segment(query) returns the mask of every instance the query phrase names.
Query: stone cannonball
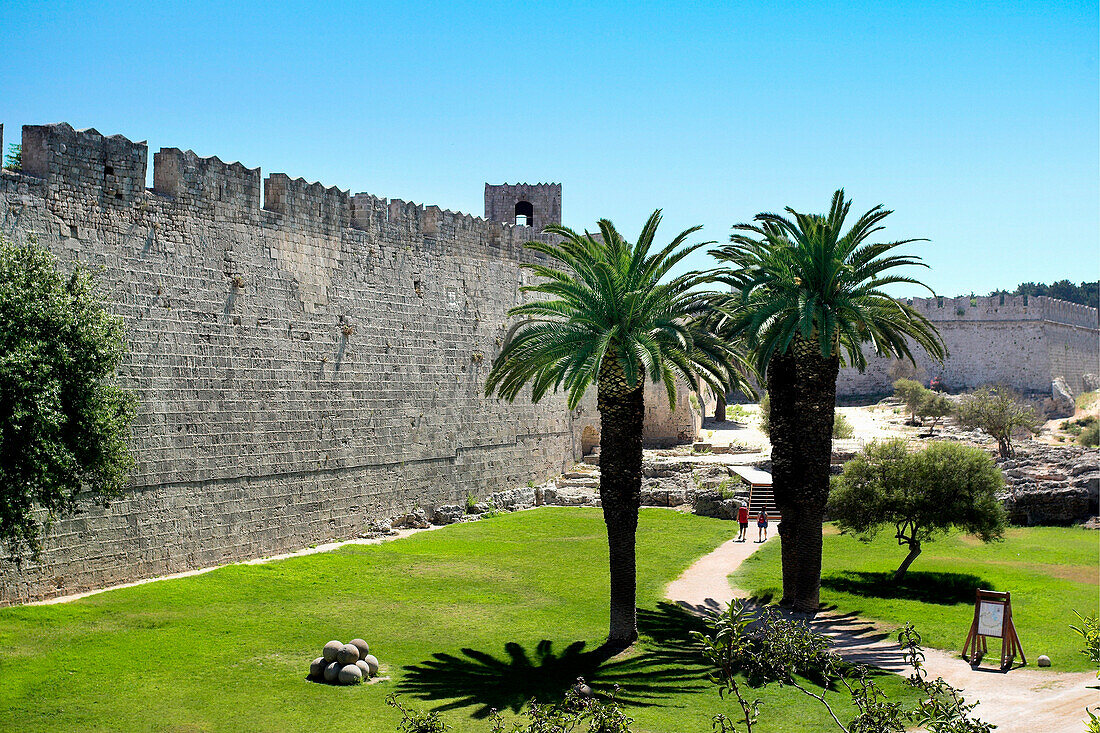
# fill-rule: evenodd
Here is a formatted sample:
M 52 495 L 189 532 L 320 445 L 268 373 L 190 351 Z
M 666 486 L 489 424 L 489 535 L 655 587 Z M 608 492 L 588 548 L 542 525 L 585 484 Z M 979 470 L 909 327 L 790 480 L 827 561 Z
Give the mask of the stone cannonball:
M 311 662 L 310 667 L 309 677 L 315 679 L 321 679 L 323 676 L 324 669 L 327 663 L 324 657 L 319 657 Z
M 356 638 L 350 641 L 349 643 L 357 648 L 359 653 L 359 659 L 362 659 L 369 654 L 369 646 L 365 640 Z
M 1046 655 L 1039 655 L 1037 661 L 1039 667 L 1051 667 L 1051 659 Z
M 357 665 L 353 664 L 349 664 L 341 667 L 338 673 L 338 680 L 341 685 L 349 685 L 361 683 L 364 678 L 363 673 Z
M 340 641 L 332 640 L 325 644 L 322 653 L 325 660 L 329 662 L 336 662 L 338 653 L 344 646 Z
M 376 657 L 373 655 L 368 654 L 362 660 L 368 665 L 370 672 L 370 676 L 374 676 L 377 675 L 379 668 L 379 663 Z
M 338 650 L 336 660 L 338 662 L 342 665 L 353 665 L 359 658 L 359 652 L 356 646 L 349 644 L 345 644 Z
M 326 682 L 334 683 L 337 682 L 340 671 L 342 667 L 338 662 L 329 663 L 324 669 L 323 675 Z
M 368 679 L 372 677 L 371 669 L 369 664 L 363 660 L 359 660 L 354 664 L 362 671 L 364 679 Z

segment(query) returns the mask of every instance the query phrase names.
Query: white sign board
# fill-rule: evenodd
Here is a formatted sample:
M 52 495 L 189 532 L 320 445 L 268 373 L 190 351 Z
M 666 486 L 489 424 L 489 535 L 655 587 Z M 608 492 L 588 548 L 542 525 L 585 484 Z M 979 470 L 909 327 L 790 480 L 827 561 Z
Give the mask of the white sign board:
M 981 635 L 1000 638 L 1003 632 L 1005 605 L 1001 603 L 980 602 L 977 633 Z

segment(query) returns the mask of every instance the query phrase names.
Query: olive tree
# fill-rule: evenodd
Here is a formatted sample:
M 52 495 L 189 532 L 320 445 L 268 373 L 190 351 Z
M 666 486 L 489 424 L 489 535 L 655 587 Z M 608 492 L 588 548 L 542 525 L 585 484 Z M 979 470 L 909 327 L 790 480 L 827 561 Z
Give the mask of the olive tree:
M 842 475 L 835 480 L 828 507 L 829 513 L 843 532 L 851 532 L 864 541 L 870 541 L 884 527 L 893 527 L 899 545 L 908 546 L 909 552 L 893 576 L 898 583 L 921 551 L 923 543 L 953 528 L 976 536 L 986 543 L 1002 538 L 1006 523 L 1005 510 L 995 495 L 1004 488 L 1003 476 L 988 453 L 978 448 L 945 442 L 934 442 L 924 449 L 911 452 L 903 439 L 882 442 L 875 441 L 867 445 L 862 453 L 845 465 Z
M 962 397 L 957 410 L 957 420 L 966 427 L 975 428 L 988 434 L 997 441 L 1001 457 L 1006 458 L 1012 457 L 1015 452 L 1011 441 L 1016 435 L 1037 434 L 1042 421 L 1033 408 L 1023 403 L 1017 393 L 1004 386 L 982 388 Z
M 929 428 L 929 436 L 933 433 L 936 426 L 945 418 L 953 414 L 955 410 L 955 404 L 945 395 L 928 390 L 915 413 L 923 420 L 927 419 L 931 421 Z
M 0 542 L 16 560 L 28 551 L 37 556 L 41 551 L 43 535 L 53 521 L 76 510 L 85 499 L 102 503 L 121 494 L 132 462 L 127 446 L 135 403 L 131 394 L 114 383 L 114 376 L 125 351 L 122 322 L 104 309 L 88 270 L 77 265 L 69 275 L 62 274 L 53 255 L 33 242 L 20 247 L 0 239 Z
M 910 424 L 916 424 L 916 418 L 920 407 L 931 391 L 915 380 L 902 378 L 895 381 L 893 385 L 895 397 L 901 400 L 910 414 Z

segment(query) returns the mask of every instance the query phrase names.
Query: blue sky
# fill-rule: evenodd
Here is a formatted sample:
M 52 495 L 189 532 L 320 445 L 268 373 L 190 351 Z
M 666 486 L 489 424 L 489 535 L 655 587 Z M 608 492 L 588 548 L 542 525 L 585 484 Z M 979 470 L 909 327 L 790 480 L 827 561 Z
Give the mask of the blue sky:
M 657 206 L 665 210 L 664 236 L 701 223 L 705 239 L 726 240 L 731 224 L 789 205 L 808 212 L 824 210 L 835 187 L 845 187 L 860 211 L 882 202 L 894 210 L 887 238 L 929 237 L 930 243 L 914 248 L 932 266 L 922 277 L 941 294 L 980 293 L 1030 280 L 1096 279 L 1100 268 L 1100 22 L 1096 3 L 682 3 L 317 3 L 44 3 L 9 0 L 1 6 L 0 111 L 6 142 L 18 141 L 18 125 L 61 121 L 148 141 L 151 149 L 179 147 L 341 187 L 481 214 L 484 182 L 561 181 L 565 223 L 583 229 L 605 215 L 631 235 Z

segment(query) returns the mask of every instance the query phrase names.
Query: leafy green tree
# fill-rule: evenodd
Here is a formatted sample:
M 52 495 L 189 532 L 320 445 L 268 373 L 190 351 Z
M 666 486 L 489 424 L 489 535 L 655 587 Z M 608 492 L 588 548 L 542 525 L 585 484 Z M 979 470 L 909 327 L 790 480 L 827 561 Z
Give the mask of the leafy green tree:
M 996 290 L 990 293 L 991 296 L 1006 295 L 1025 295 L 1031 297 L 1046 296 L 1084 305 L 1096 308 L 1100 302 L 1100 281 L 1086 281 L 1076 285 L 1066 279 L 1049 284 L 1030 282 L 1020 284 L 1013 291 L 1001 290 Z
M 1002 457 L 1007 458 L 1014 456 L 1015 452 L 1012 440 L 1015 436 L 1023 434 L 1038 434 L 1042 421 L 1033 408 L 1023 403 L 1018 394 L 1011 389 L 1003 386 L 982 388 L 962 397 L 957 409 L 957 420 L 966 427 L 981 430 L 996 440 Z
M 916 413 L 922 420 L 930 420 L 929 431 L 930 436 L 934 431 L 935 427 L 945 418 L 953 414 L 955 410 L 955 405 L 947 396 L 927 389 Z
M 3 167 L 13 171 L 22 171 L 22 144 L 12 143 L 9 146 L 9 151 L 6 157 L 6 161 Z
M 17 560 L 28 550 L 36 556 L 41 550 L 43 535 L 55 519 L 74 512 L 85 499 L 105 503 L 122 492 L 132 460 L 126 448 L 134 406 L 133 396 L 112 381 L 125 350 L 122 320 L 107 313 L 96 294 L 90 273 L 78 265 L 68 277 L 59 272 L 54 256 L 35 244 L 17 246 L 0 239 L 0 540 Z
M 714 333 L 711 326 L 717 293 L 705 290 L 713 276 L 695 271 L 669 278 L 670 269 L 704 244 L 684 245 L 698 227 L 681 232 L 668 244 L 655 249 L 654 240 L 661 217 L 659 209 L 650 216 L 634 245 L 626 241 L 607 219 L 599 221 L 599 235 L 580 234 L 562 226 L 548 226 L 545 231 L 558 237 L 553 243 L 527 242 L 527 247 L 546 256 L 552 264 L 523 264 L 543 280 L 522 290 L 544 297 L 511 310 L 510 315 L 521 320 L 512 327 L 490 371 L 485 391 L 513 401 L 529 383 L 533 401 L 538 401 L 551 390 L 564 389 L 572 409 L 590 386 L 596 385 L 601 424 L 601 468 L 600 491 L 610 553 L 610 613 L 609 648 L 625 647 L 637 638 L 636 606 L 635 540 L 640 502 L 645 379 L 663 383 L 673 405 L 678 377 L 700 392 L 700 383 L 721 394 L 733 388 L 749 388 L 740 375 L 746 365 L 731 342 Z
M 917 381 L 909 379 L 898 379 L 893 384 L 894 396 L 902 401 L 910 414 L 910 424 L 916 424 L 916 419 L 919 408 L 931 392 L 930 390 Z
M 783 578 L 782 603 L 804 612 L 816 612 L 819 600 L 823 516 L 828 497 L 836 383 L 843 353 L 849 365 L 865 369 L 864 344 L 883 356 L 913 360 L 912 347 L 923 349 L 941 361 L 946 351 L 933 325 L 913 308 L 889 296 L 882 288 L 897 283 L 921 284 L 897 269 L 922 264 L 918 257 L 893 254 L 895 248 L 916 240 L 876 243 L 870 241 L 890 212 L 878 205 L 864 214 L 845 232 L 844 227 L 851 203 L 837 190 L 828 214 L 803 214 L 788 208 L 789 217 L 770 213 L 756 215 L 756 223 L 735 225 L 730 244 L 711 253 L 730 267 L 722 277 L 731 287 L 723 332 L 747 341 L 757 371 L 764 375 L 769 396 L 774 492 L 779 511 Z
M 1004 488 L 1003 476 L 986 451 L 957 443 L 935 442 L 922 450 L 910 452 L 903 438 L 889 441 L 869 443 L 861 454 L 846 464 L 842 475 L 837 478 L 828 506 L 830 517 L 836 519 L 841 530 L 855 534 L 862 540 L 869 541 L 885 526 L 893 526 L 898 545 L 907 545 L 909 553 L 893 576 L 898 583 L 921 551 L 923 543 L 953 528 L 975 535 L 986 543 L 1002 538 L 1006 522 L 1005 510 L 995 495 Z

